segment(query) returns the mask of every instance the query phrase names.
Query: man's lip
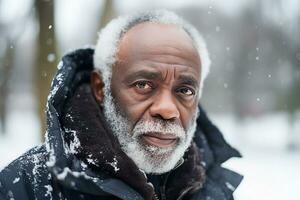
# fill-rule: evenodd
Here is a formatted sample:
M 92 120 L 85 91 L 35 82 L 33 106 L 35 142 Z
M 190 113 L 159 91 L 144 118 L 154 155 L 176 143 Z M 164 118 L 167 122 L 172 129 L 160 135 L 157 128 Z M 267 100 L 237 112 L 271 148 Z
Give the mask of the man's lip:
M 147 143 L 151 145 L 157 146 L 160 147 L 165 147 L 163 148 L 174 146 L 177 141 L 177 137 L 171 134 L 165 134 L 151 133 L 147 133 L 143 135 L 143 140 Z

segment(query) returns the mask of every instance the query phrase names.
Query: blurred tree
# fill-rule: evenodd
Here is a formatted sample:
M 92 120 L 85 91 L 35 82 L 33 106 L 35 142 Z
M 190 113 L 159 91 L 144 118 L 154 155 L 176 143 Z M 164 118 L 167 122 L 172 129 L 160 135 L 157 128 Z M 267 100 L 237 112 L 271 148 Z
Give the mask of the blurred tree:
M 37 59 L 35 69 L 34 71 L 35 75 L 35 82 L 37 99 L 39 111 L 39 116 L 42 128 L 41 133 L 43 138 L 46 128 L 46 114 L 45 114 L 47 99 L 47 95 L 49 94 L 51 82 L 56 71 L 56 43 L 54 29 L 55 29 L 54 22 L 54 0 L 36 0 L 35 3 L 38 18 L 39 26 L 39 35 L 37 49 Z
M 6 29 L 5 25 L 0 22 L 0 43 L 1 41 L 0 48 L 0 61 L 1 59 L 0 66 L 0 133 L 5 133 L 6 127 L 6 107 L 7 89 L 8 91 L 7 85 L 9 74 L 9 72 L 11 68 L 12 59 L 13 55 L 12 49 L 10 49 L 8 44 L 9 40 L 6 36 L 5 38 L 5 33 L 2 31 Z M 0 6 L 2 6 L 2 1 L 0 0 Z
M 98 28 L 103 28 L 109 21 L 115 17 L 116 13 L 114 6 L 114 1 L 112 0 L 105 0 L 103 4 L 102 13 L 103 13 L 101 17 L 100 23 L 100 27 Z
M 17 62 L 15 56 L 17 51 L 16 47 L 20 38 L 23 36 L 26 25 L 28 21 L 31 17 L 30 9 L 23 8 L 25 12 L 19 13 L 18 12 L 12 13 L 8 16 L 2 14 L 0 20 L 0 133 L 5 133 L 7 125 L 7 108 L 8 104 L 7 100 L 9 95 L 11 91 L 9 90 L 12 86 L 11 82 L 13 70 L 15 70 L 14 64 Z M 8 4 L 9 6 L 8 0 L 4 1 L 0 0 L 0 10 L 6 10 Z
M 0 133 L 2 133 L 4 134 L 6 130 L 6 105 L 8 93 L 8 82 L 13 65 L 13 62 L 14 48 L 11 48 L 6 45 L 2 44 L 5 45 L 1 48 L 3 48 L 2 55 L 0 55 L 2 62 L 0 62 L 0 109 L 0 121 L 1 127 Z
M 289 89 L 286 93 L 285 98 L 286 103 L 287 101 L 287 107 L 286 109 L 289 113 L 290 131 L 289 135 L 288 148 L 290 150 L 295 150 L 300 149 L 300 143 L 299 139 L 300 137 L 296 135 L 300 133 L 295 131 L 294 127 L 296 127 L 298 121 L 300 116 L 300 40 L 297 44 L 297 42 L 289 41 L 289 46 L 292 47 L 290 52 L 286 55 L 288 60 L 290 61 L 292 66 L 293 66 L 293 73 L 291 74 L 292 80 Z M 300 21 L 300 14 L 299 17 L 298 21 Z

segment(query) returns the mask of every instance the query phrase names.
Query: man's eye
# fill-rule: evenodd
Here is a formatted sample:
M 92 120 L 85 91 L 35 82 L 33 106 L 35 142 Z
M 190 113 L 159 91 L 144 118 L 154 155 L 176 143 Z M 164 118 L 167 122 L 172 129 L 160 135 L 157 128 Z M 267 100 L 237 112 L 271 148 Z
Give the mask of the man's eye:
M 179 92 L 184 95 L 189 96 L 195 95 L 195 94 L 194 90 L 193 90 L 189 88 L 186 87 L 179 89 L 178 93 Z
M 152 88 L 150 84 L 151 83 L 149 83 L 146 81 L 139 81 L 135 83 L 135 87 L 139 88 L 137 89 L 142 89 L 147 90 Z

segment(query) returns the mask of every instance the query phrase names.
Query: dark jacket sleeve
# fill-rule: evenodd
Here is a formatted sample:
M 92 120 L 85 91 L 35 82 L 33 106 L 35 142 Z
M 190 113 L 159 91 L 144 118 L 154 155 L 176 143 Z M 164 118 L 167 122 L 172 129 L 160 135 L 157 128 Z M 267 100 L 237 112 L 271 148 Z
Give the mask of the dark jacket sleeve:
M 10 165 L 4 169 L 0 172 L 0 200 L 7 200 L 12 199 L 19 200 L 17 199 L 27 200 L 28 198 L 28 193 L 30 193 L 30 190 L 27 183 L 28 181 L 26 177 L 25 178 L 25 173 L 22 173 L 22 168 L 21 170 L 17 164 L 18 163 L 12 163 L 14 164 Z
M 8 199 L 4 197 L 7 196 L 5 194 L 7 193 L 4 189 L 1 183 L 1 179 L 0 182 L 0 200 L 4 200 Z
M 35 185 L 39 186 L 41 185 L 37 175 L 43 176 L 41 168 L 38 164 L 43 161 L 44 157 L 44 147 L 40 146 L 32 149 L 27 152 L 12 162 L 0 172 L 0 200 L 7 200 L 11 199 L 18 200 L 24 200 L 35 199 L 34 187 Z M 47 180 L 47 176 L 45 175 L 45 176 Z
M 4 196 L 0 193 L 0 200 L 6 200 Z
M 8 190 L 8 186 L 7 182 L 10 181 L 11 177 L 8 173 L 10 171 L 8 167 L 7 167 L 1 171 L 0 174 L 0 200 L 7 200 L 11 198 L 15 198 L 13 196 L 12 189 Z

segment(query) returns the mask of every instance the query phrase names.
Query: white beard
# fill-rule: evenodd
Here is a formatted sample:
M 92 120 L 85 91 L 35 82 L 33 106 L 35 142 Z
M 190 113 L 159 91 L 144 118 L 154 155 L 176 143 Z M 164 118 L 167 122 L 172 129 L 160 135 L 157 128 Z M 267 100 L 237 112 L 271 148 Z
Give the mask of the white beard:
M 105 97 L 103 102 L 104 110 L 104 115 L 114 134 L 119 140 L 122 150 L 132 159 L 139 169 L 143 170 L 145 173 L 160 174 L 167 172 L 173 169 L 182 157 L 190 145 L 196 129 L 196 120 L 198 116 L 198 107 L 193 117 L 192 121 L 188 129 L 185 131 L 182 126 L 175 123 L 162 120 L 145 121 L 139 120 L 131 132 L 130 127 L 131 122 L 118 109 L 115 101 L 111 94 L 109 87 L 104 87 L 104 93 Z M 178 142 L 174 147 L 163 148 L 151 145 L 146 145 L 141 142 L 141 135 L 142 135 L 148 132 L 160 132 L 172 134 L 178 138 Z

